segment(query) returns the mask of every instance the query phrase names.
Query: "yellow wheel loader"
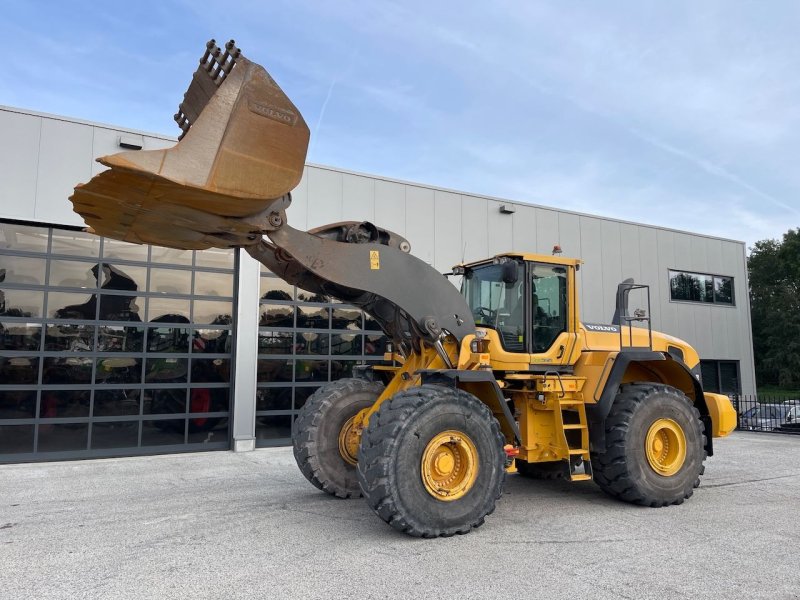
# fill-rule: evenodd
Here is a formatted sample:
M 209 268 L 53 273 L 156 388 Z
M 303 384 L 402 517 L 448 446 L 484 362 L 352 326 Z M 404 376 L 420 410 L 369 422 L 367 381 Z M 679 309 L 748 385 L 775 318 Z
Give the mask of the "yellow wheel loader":
M 175 117 L 183 133 L 178 144 L 168 150 L 126 152 L 98 159 L 109 168 L 75 190 L 71 199 L 76 210 L 96 234 L 131 242 L 187 249 L 239 246 L 289 283 L 361 308 L 379 323 L 392 342 L 383 362 L 360 369 L 354 378 L 335 381 L 319 389 L 303 406 L 295 425 L 294 454 L 303 475 L 319 489 L 341 498 L 364 496 L 374 511 L 392 527 L 414 536 L 432 537 L 466 533 L 482 524 L 500 496 L 507 472 L 540 479 L 594 480 L 606 493 L 625 501 L 654 507 L 679 504 L 692 495 L 712 451 L 712 439 L 730 434 L 737 419 L 728 397 L 702 391 L 697 353 L 682 340 L 651 330 L 648 310 L 628 311 L 629 294 L 647 289 L 630 281 L 619 284 L 616 315 L 609 325 L 581 321 L 576 283 L 577 259 L 512 252 L 455 267 L 452 274 L 462 279 L 461 290 L 427 264 L 411 255 L 408 240 L 370 223 L 344 222 L 304 232 L 287 225 L 286 211 L 303 169 L 310 134 L 301 114 L 262 67 L 246 59 L 232 41 L 220 48 L 211 40 Z

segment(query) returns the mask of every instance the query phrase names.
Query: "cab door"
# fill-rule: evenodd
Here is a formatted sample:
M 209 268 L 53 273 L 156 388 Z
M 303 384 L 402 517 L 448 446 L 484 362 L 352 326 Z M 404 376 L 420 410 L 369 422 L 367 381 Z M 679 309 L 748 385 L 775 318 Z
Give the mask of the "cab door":
M 531 368 L 573 364 L 579 351 L 577 341 L 577 305 L 575 287 L 575 271 L 573 265 L 554 264 L 539 262 L 529 262 L 528 266 L 527 285 L 530 296 L 527 319 L 529 335 L 528 342 Z

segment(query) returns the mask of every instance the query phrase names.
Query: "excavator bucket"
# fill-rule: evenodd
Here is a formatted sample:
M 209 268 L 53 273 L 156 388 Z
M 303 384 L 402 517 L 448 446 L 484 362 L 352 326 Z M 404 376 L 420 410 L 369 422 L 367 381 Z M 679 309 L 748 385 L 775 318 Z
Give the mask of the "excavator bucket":
M 246 59 L 231 39 L 222 50 L 211 39 L 174 118 L 182 131 L 177 146 L 161 150 L 128 151 L 100 158 L 99 162 L 109 168 L 76 188 L 70 199 L 75 210 L 96 234 L 121 240 L 186 249 L 248 245 L 258 240 L 271 213 L 281 214 L 291 201 L 288 193 L 299 183 L 303 171 L 309 138 L 309 130 L 300 113 L 263 67 Z

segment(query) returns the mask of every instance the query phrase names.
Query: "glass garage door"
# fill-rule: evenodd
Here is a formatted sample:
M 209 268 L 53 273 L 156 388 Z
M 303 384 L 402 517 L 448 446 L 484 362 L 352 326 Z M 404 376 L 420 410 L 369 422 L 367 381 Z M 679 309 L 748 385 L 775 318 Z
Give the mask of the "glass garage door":
M 128 244 L 76 231 L 0 222 L 0 463 L 219 449 L 229 448 L 234 300 L 234 251 L 182 251 Z

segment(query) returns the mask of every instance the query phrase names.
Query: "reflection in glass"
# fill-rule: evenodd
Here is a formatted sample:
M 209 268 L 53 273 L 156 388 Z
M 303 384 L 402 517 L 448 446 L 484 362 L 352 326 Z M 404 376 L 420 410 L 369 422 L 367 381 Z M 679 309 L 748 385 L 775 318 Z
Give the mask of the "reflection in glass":
M 48 357 L 44 359 L 44 366 L 43 370 L 42 383 L 46 385 L 63 385 L 90 384 L 92 377 L 92 367 L 93 359 L 79 356 L 60 357 Z
M 148 339 L 147 346 L 149 352 L 160 352 L 187 353 L 189 349 L 189 342 L 190 330 L 186 328 L 168 327 L 148 328 Z
M 39 425 L 38 434 L 38 452 L 44 452 L 71 451 L 86 449 L 88 438 L 88 423 L 69 423 L 65 424 L 43 424 Z
M 277 415 L 273 416 L 256 416 L 256 429 L 255 433 L 257 439 L 286 439 L 291 437 L 292 419 L 290 415 Z
M 184 388 L 147 389 L 144 393 L 144 414 L 182 414 L 186 412 L 186 402 L 187 390 Z
M 192 382 L 215 383 L 230 382 L 230 360 L 221 358 L 192 358 Z
M 264 359 L 258 359 L 257 368 L 257 382 L 264 382 L 283 381 L 288 382 L 292 381 L 292 377 L 294 365 L 294 361 L 291 359 L 286 360 Z
M 295 342 L 294 353 L 297 355 L 329 355 L 330 338 L 328 333 L 319 333 L 305 332 L 295 334 Z
M 349 334 L 344 333 L 340 334 L 333 334 L 331 337 L 331 355 L 361 355 L 362 351 L 362 336 L 359 334 Z
M 126 357 L 115 357 L 113 358 L 101 358 L 97 359 L 95 378 L 95 383 L 108 384 L 117 384 L 140 383 L 141 379 L 141 369 L 142 363 L 141 359 Z
M 127 296 L 107 295 L 105 294 L 100 297 L 99 320 L 141 322 L 141 315 L 144 304 L 143 300 L 134 296 Z
M 39 357 L 0 357 L 0 382 L 5 385 L 32 385 L 38 383 Z
M 297 387 L 295 390 L 294 409 L 299 410 L 305 403 L 310 396 L 319 388 L 317 387 Z
M 231 332 L 228 330 L 214 329 L 198 329 L 194 331 L 192 343 L 192 354 L 205 353 L 231 353 Z
M 114 416 L 139 415 L 139 407 L 140 391 L 128 389 L 105 389 L 95 391 L 94 401 L 93 416 Z
M 331 381 L 346 377 L 352 377 L 353 371 L 353 367 L 359 363 L 359 361 L 350 361 L 340 360 L 340 361 L 331 361 Z
M 195 265 L 198 267 L 204 267 L 226 269 L 233 269 L 234 265 L 234 250 L 230 249 L 218 249 L 217 248 L 195 252 Z
M 185 383 L 187 380 L 188 366 L 188 359 L 184 358 L 147 358 L 145 369 L 145 383 Z
M 48 324 L 46 328 L 45 346 L 45 350 L 52 351 L 63 351 L 82 352 L 91 351 L 94 346 L 94 341 L 95 327 L 91 325 L 75 324 Z
M 292 410 L 292 387 L 276 387 L 274 388 L 258 388 L 256 394 L 256 411 Z
M 0 322 L 0 350 L 12 350 L 16 351 L 27 350 L 39 350 L 41 337 L 41 325 L 33 323 Z
M 78 293 L 72 293 L 53 291 L 48 291 L 48 316 L 52 318 L 63 319 L 71 319 L 92 320 L 96 319 L 97 296 Z
M 330 308 L 324 307 L 297 306 L 297 328 L 312 328 L 329 329 L 329 320 Z
M 291 301 L 294 297 L 294 286 L 276 277 L 261 277 L 260 284 L 260 294 L 262 300 L 280 300 Z
M 228 325 L 232 323 L 232 316 L 233 306 L 231 301 L 201 301 L 195 300 L 193 304 L 194 308 L 193 318 L 193 322 L 200 325 L 207 324 Z
M 387 338 L 383 335 L 365 335 L 365 341 L 364 354 L 370 356 L 383 356 L 386 351 Z
M 45 227 L 40 227 L 20 225 L 8 223 L 0 223 L 0 247 L 15 250 L 20 250 L 36 252 L 47 252 L 49 228 Z
M 34 425 L 0 425 L 0 454 L 25 453 L 33 452 L 34 430 Z
M 183 444 L 185 439 L 185 419 L 168 419 L 166 420 L 146 420 L 142 422 L 142 446 L 174 445 L 179 444 Z
M 364 327 L 365 330 L 376 331 L 382 331 L 381 327 L 376 320 L 366 313 L 364 313 L 364 320 L 365 318 Z
M 43 313 L 44 297 L 44 291 L 0 289 L 0 315 L 11 317 L 41 317 Z
M 190 402 L 189 409 L 189 413 L 214 412 L 224 412 L 229 410 L 229 388 L 212 388 L 192 387 L 189 391 Z M 194 423 L 194 425 L 199 425 L 199 423 Z
M 91 445 L 92 449 L 101 449 L 135 447 L 138 445 L 138 439 L 139 425 L 138 421 L 116 421 L 114 422 L 96 422 L 92 424 Z
M 154 292 L 177 294 L 191 295 L 191 278 L 192 274 L 190 270 L 174 269 L 151 268 L 150 272 L 149 291 Z
M 93 234 L 81 231 L 73 231 L 54 229 L 52 233 L 52 243 L 51 252 L 54 254 L 59 254 L 84 257 L 98 257 L 101 238 Z
M 96 267 L 96 263 L 86 262 L 51 259 L 48 284 L 51 286 L 56 286 L 82 288 L 97 288 Z
M 147 277 L 147 271 L 146 267 L 140 266 L 104 264 L 99 273 L 100 285 L 103 290 L 134 291 L 142 291 L 146 289 Z M 94 267 L 92 272 L 97 273 L 97 267 Z
M 0 390 L 0 419 L 13 419 L 34 418 L 36 409 L 36 391 L 32 390 L 25 391 L 19 390 Z
M 141 352 L 143 346 L 144 328 L 140 327 L 128 327 L 107 325 L 99 327 L 98 334 L 98 350 L 102 352 Z
M 188 443 L 193 444 L 200 443 L 227 442 L 228 438 L 228 425 L 229 421 L 227 417 L 216 417 L 212 418 L 205 418 L 189 419 L 189 424 Z
M 261 330 L 258 335 L 258 351 L 262 354 L 292 354 L 292 346 L 293 334 L 289 332 L 284 332 Z
M 714 301 L 718 303 L 729 304 L 733 304 L 733 279 L 729 277 L 714 277 Z
M 266 304 L 260 305 L 260 314 L 259 325 L 270 327 L 293 327 L 294 323 L 294 307 L 290 305 Z
M 50 390 L 46 389 L 41 391 L 41 399 L 39 413 L 39 418 L 76 418 L 89 416 L 90 396 L 91 392 L 88 390 Z
M 151 262 L 160 263 L 166 263 L 182 265 L 192 265 L 193 253 L 191 250 L 184 250 L 152 246 L 151 249 Z
M 190 316 L 190 299 L 180 299 L 151 297 L 147 299 L 148 307 L 148 321 L 155 322 L 188 323 Z
M 351 308 L 343 308 L 337 307 L 332 310 L 332 320 L 331 329 L 337 329 L 358 330 L 362 329 L 362 314 L 359 309 Z
M 306 381 L 328 381 L 328 360 L 317 360 L 297 359 L 295 367 L 295 380 L 299 382 Z
M 331 303 L 336 301 L 332 297 L 325 294 L 319 293 L 312 293 L 298 288 L 297 293 L 297 298 L 299 301 L 319 303 Z
M 25 257 L 10 255 L 0 254 L 0 285 L 15 284 L 42 285 L 45 283 L 45 274 L 46 260 L 42 258 Z
M 144 245 L 134 244 L 108 238 L 103 238 L 103 258 L 117 258 L 127 260 L 146 261 L 148 257 L 148 246 Z
M 232 273 L 223 273 L 195 271 L 194 296 L 214 296 L 233 297 L 233 291 L 234 277 Z

